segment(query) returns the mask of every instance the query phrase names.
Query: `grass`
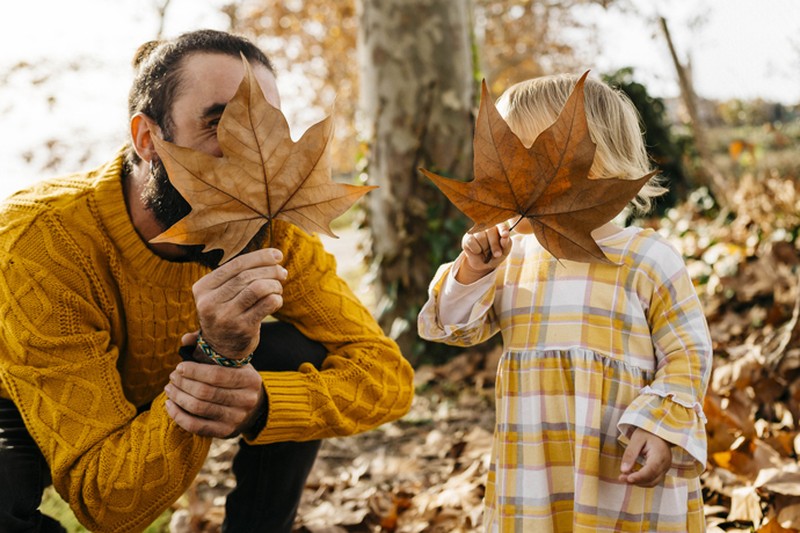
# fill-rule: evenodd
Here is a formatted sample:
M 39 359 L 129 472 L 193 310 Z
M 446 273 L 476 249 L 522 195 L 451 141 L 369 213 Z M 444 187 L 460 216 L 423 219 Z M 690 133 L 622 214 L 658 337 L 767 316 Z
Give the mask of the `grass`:
M 87 533 L 90 531 L 82 526 L 78 521 L 66 502 L 60 496 L 52 486 L 46 489 L 43 495 L 42 505 L 40 509 L 43 513 L 56 519 L 64 526 L 68 533 Z M 163 513 L 160 517 L 144 530 L 144 533 L 169 533 L 169 524 L 172 512 L 168 510 Z

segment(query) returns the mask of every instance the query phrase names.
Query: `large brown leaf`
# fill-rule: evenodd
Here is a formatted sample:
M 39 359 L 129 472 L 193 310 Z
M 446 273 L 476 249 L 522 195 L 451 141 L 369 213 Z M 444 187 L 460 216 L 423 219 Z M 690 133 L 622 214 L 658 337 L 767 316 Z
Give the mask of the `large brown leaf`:
M 420 168 L 459 209 L 472 219 L 475 224 L 470 232 L 474 233 L 515 217 L 525 217 L 530 221 L 537 239 L 556 258 L 587 262 L 610 262 L 591 236 L 592 231 L 614 218 L 637 193 L 653 174 L 634 180 L 608 179 L 589 179 L 588 175 L 593 161 L 596 146 L 590 137 L 585 113 L 583 87 L 588 71 L 580 78 L 555 122 L 538 136 L 528 149 L 511 130 L 491 101 L 484 81 L 474 140 L 474 180 L 466 182 L 446 178 Z
M 228 261 L 243 249 L 263 225 L 270 224 L 275 219 L 284 219 L 309 232 L 321 232 L 335 237 L 330 228 L 330 222 L 352 206 L 354 202 L 375 186 L 356 186 L 333 182 L 331 178 L 329 148 L 333 125 L 330 117 L 310 127 L 298 142 L 292 142 L 287 121 L 280 111 L 267 102 L 248 62 L 243 58 L 245 75 L 235 95 L 227 105 L 218 125 L 218 138 L 223 157 L 216 157 L 172 144 L 154 136 L 154 142 L 172 183 L 192 207 L 191 212 L 150 242 L 166 242 L 185 245 L 204 245 L 204 250 L 221 249 L 224 253 L 221 263 Z

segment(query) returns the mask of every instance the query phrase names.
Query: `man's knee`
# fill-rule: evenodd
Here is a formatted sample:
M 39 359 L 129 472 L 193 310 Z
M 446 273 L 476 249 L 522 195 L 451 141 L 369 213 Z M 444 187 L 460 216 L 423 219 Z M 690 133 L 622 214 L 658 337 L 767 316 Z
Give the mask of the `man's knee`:
M 223 528 L 223 533 L 233 533 L 257 531 L 284 532 L 291 531 L 306 481 L 317 455 L 321 440 L 300 442 L 282 442 L 266 445 L 249 446 L 242 441 L 233 463 L 233 471 L 236 477 L 237 485 L 229 495 L 226 504 L 226 516 Z
M 252 364 L 258 371 L 296 371 L 302 363 L 310 363 L 320 370 L 323 361 L 327 355 L 327 351 L 323 345 L 308 338 L 294 326 L 288 323 L 279 321 L 272 321 L 261 324 L 260 341 L 254 353 Z

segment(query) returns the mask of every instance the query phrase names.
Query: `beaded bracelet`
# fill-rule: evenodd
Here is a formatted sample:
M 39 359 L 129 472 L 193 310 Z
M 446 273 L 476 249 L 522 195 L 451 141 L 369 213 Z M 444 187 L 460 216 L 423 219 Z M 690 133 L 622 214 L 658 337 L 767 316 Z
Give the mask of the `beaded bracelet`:
M 241 359 L 234 359 L 223 356 L 214 351 L 202 336 L 200 331 L 197 338 L 197 345 L 205 355 L 218 365 L 226 367 L 240 367 L 249 363 L 253 357 L 252 353 Z

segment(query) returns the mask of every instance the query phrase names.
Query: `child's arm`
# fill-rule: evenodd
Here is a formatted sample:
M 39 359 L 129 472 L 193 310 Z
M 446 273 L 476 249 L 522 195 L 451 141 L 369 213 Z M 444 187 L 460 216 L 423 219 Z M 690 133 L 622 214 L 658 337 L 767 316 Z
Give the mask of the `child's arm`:
M 494 272 L 510 253 L 512 245 L 507 224 L 503 224 L 475 234 L 466 234 L 462 240 L 462 253 L 454 263 L 443 265 L 436 274 L 429 288 L 429 298 L 421 310 L 418 319 L 418 332 L 421 337 L 430 340 L 463 346 L 478 344 L 492 336 L 497 330 L 492 305 L 495 293 Z
M 676 250 L 660 239 L 649 247 L 645 273 L 652 288 L 649 307 L 647 311 L 657 366 L 654 380 L 646 386 L 627 408 L 618 424 L 623 444 L 632 438 L 637 428 L 647 431 L 671 445 L 671 465 L 676 476 L 697 476 L 704 470 L 707 458 L 705 422 L 702 406 L 710 375 L 712 351 L 711 341 L 703 310 L 681 257 Z

